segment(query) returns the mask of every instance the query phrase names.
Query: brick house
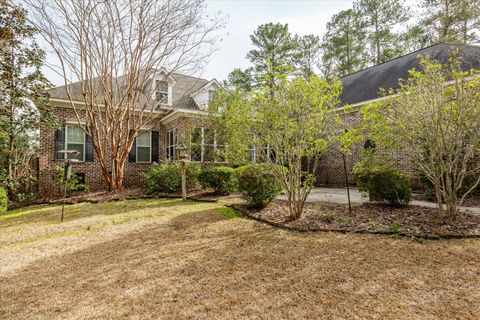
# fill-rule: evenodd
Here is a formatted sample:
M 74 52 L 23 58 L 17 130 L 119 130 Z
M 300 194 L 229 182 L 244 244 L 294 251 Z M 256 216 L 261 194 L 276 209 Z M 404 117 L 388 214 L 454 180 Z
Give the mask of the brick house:
M 423 56 L 427 55 L 443 64 L 447 63 L 452 54 L 456 51 L 463 70 L 480 69 L 480 46 L 468 45 L 460 45 L 440 43 L 405 55 L 345 76 L 341 80 L 343 87 L 341 98 L 342 103 L 354 107 L 347 113 L 342 115 L 348 126 L 352 126 L 360 120 L 359 110 L 364 105 L 383 99 L 380 94 L 380 90 L 399 89 L 399 79 L 409 79 L 408 71 L 414 68 L 421 70 L 420 62 Z M 345 176 L 341 151 L 332 148 L 321 157 L 316 183 L 317 185 L 340 186 L 345 186 Z M 421 187 L 417 175 L 408 158 L 398 153 L 396 157 L 398 167 L 410 174 L 413 179 L 412 183 L 414 187 Z M 351 155 L 346 155 L 347 161 L 347 170 L 350 182 L 355 183 L 352 171 L 355 163 L 359 161 L 359 153 L 364 147 L 365 142 L 354 146 Z
M 205 163 L 223 162 L 215 157 L 216 149 L 224 147 L 217 144 L 213 132 L 204 125 L 208 115 L 206 108 L 209 100 L 220 85 L 215 79 L 210 80 L 192 77 L 172 72 L 166 80 L 155 84 L 156 89 L 152 98 L 165 102 L 165 111 L 175 107 L 173 111 L 164 117 L 160 117 L 155 125 L 143 131 L 137 136 L 136 141 L 130 152 L 125 170 L 124 187 L 142 186 L 140 173 L 144 172 L 151 163 L 175 159 L 175 147 L 180 140 L 189 146 L 190 160 Z M 55 169 L 63 165 L 63 155 L 58 152 L 66 149 L 79 151 L 78 162 L 74 163 L 73 169 L 93 191 L 105 189 L 105 182 L 99 165 L 93 151 L 92 143 L 79 127 L 70 103 L 66 97 L 65 87 L 58 87 L 50 90 L 54 112 L 63 125 L 61 129 L 42 127 L 40 131 L 39 194 L 59 193 L 60 187 L 54 177 Z M 379 94 L 380 90 L 398 89 L 400 79 L 407 79 L 409 70 L 420 67 L 421 56 L 427 55 L 445 64 L 453 52 L 458 50 L 458 56 L 462 62 L 462 68 L 466 70 L 471 68 L 480 69 L 480 46 L 444 44 L 437 44 L 346 76 L 341 79 L 344 88 L 341 97 L 342 103 L 354 107 L 343 116 L 347 126 L 352 126 L 360 120 L 359 109 L 364 105 L 382 99 Z M 331 148 L 321 157 L 316 185 L 343 186 L 345 182 L 342 154 L 336 148 Z M 352 171 L 354 165 L 359 159 L 359 153 L 364 147 L 363 143 L 355 146 L 351 154 L 347 156 L 347 171 L 351 182 L 355 183 Z M 415 177 L 415 173 L 407 158 L 399 154 L 397 158 L 397 165 Z M 252 160 L 257 158 L 253 153 Z
M 175 147 L 179 141 L 185 141 L 188 132 L 193 131 L 191 144 L 192 148 L 191 157 L 193 161 L 208 162 L 215 162 L 215 149 L 221 147 L 216 145 L 215 138 L 204 125 L 205 119 L 208 114 L 206 110 L 209 101 L 220 84 L 215 79 L 209 80 L 176 73 L 168 74 L 163 70 L 151 83 L 155 86 L 152 92 L 152 98 L 159 102 L 165 115 L 160 117 L 146 129 L 140 131 L 129 154 L 128 161 L 125 168 L 124 187 L 128 188 L 142 185 L 141 173 L 145 171 L 152 163 L 168 160 L 175 160 Z M 92 141 L 79 126 L 64 86 L 59 86 L 49 91 L 54 114 L 61 123 L 61 129 L 55 129 L 43 126 L 40 130 L 39 179 L 38 183 L 39 193 L 43 195 L 60 193 L 61 188 L 55 177 L 55 172 L 63 165 L 65 155 L 60 151 L 67 150 L 78 150 L 78 155 L 66 155 L 70 159 L 75 159 L 72 169 L 88 187 L 92 191 L 105 190 L 106 184 L 99 163 L 94 153 Z M 74 83 L 69 85 L 73 94 L 80 83 Z M 75 103 L 81 106 L 81 97 Z

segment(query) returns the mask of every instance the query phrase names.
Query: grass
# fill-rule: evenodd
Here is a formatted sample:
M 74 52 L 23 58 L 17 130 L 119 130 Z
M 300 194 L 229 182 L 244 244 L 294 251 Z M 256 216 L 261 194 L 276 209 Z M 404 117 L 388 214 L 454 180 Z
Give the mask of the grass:
M 203 203 L 161 199 L 151 199 L 97 204 L 80 204 L 68 206 L 67 222 L 58 223 L 59 207 L 41 207 L 18 210 L 0 218 L 0 319 L 53 319 L 57 318 L 106 319 L 154 318 L 183 319 L 256 318 L 261 319 L 280 318 L 333 319 L 342 318 L 451 319 L 475 319 L 480 312 L 478 301 L 480 297 L 480 242 L 476 239 L 418 242 L 407 238 L 397 239 L 381 236 L 331 233 L 298 233 L 279 230 L 244 218 L 224 203 Z

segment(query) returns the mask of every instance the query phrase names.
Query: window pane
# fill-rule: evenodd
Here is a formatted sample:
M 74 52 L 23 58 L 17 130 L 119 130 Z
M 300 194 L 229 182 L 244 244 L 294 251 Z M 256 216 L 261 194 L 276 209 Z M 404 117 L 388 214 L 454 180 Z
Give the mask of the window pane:
M 67 159 L 75 159 L 81 161 L 85 160 L 84 159 L 84 146 L 83 144 L 79 144 L 67 143 L 67 150 L 75 150 L 79 152 L 78 155 L 68 154 L 67 155 Z
M 159 102 L 164 103 L 168 103 L 168 83 L 164 81 L 157 81 L 156 84 L 156 100 Z
M 152 146 L 151 145 L 150 138 L 150 131 L 141 131 L 137 137 L 137 146 L 148 147 Z
M 213 145 L 205 145 L 204 152 L 205 152 L 204 157 L 204 162 L 212 162 L 215 160 L 215 156 L 214 147 Z
M 200 162 L 201 160 L 201 145 L 199 144 L 192 144 L 191 147 L 191 161 L 195 161 Z
M 150 162 L 150 147 L 138 147 L 137 150 L 137 161 L 140 162 Z
M 201 132 L 202 128 L 198 127 L 195 127 L 192 133 L 191 142 L 193 144 L 201 144 L 202 137 L 201 136 Z
M 214 130 L 205 128 L 204 131 L 204 142 L 207 146 L 209 144 L 213 145 L 214 143 Z
M 210 101 L 214 98 L 216 91 L 213 90 L 209 90 L 208 93 L 209 97 L 209 101 Z
M 79 126 L 73 125 L 68 125 L 67 128 L 67 141 L 68 143 L 72 143 L 83 144 L 84 142 L 84 132 Z

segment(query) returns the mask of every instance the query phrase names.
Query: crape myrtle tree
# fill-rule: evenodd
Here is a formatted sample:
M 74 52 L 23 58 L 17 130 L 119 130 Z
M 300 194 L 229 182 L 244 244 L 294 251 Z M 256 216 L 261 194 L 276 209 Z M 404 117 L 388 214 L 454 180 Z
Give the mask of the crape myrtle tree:
M 459 67 L 461 62 L 452 57 L 446 66 L 426 58 L 421 62 L 422 71 L 411 69 L 409 79 L 404 81 L 396 94 L 390 98 L 361 108 L 363 126 L 369 137 L 375 141 L 376 145 L 387 150 L 396 150 L 410 157 L 416 167 L 433 184 L 439 216 L 443 218 L 455 218 L 466 196 L 480 184 L 480 80 L 478 71 L 462 71 Z M 466 186 L 467 180 L 473 181 Z
M 165 79 L 173 72 L 180 70 L 192 72 L 203 66 L 212 50 L 215 39 L 214 32 L 222 27 L 222 20 L 215 16 L 207 16 L 204 0 L 169 0 L 165 1 L 121 0 L 106 1 L 86 0 L 26 0 L 32 13 L 31 19 L 58 59 L 60 72 L 64 79 L 67 97 L 81 127 L 90 138 L 109 190 L 121 190 L 126 160 L 138 132 L 142 126 L 147 126 L 165 114 L 159 111 L 163 105 L 162 101 L 158 102 L 153 98 L 155 87 L 150 80 L 161 76 Z M 70 85 L 79 80 L 77 87 Z
M 27 13 L 22 7 L 9 3 L 1 1 L 0 7 L 0 145 L 1 182 L 8 190 L 10 197 L 19 197 L 34 177 L 31 171 L 31 160 L 38 155 L 38 131 L 41 123 L 53 124 L 53 119 L 50 115 L 47 90 L 51 85 L 41 72 L 41 70 L 45 55 L 33 38 L 37 31 L 26 19 Z M 42 111 L 44 116 L 39 116 Z
M 257 160 L 271 164 L 273 172 L 282 185 L 287 194 L 289 212 L 293 220 L 300 218 L 307 198 L 312 188 L 318 168 L 319 155 L 341 134 L 339 114 L 335 111 L 340 105 L 339 96 L 342 89 L 339 80 L 329 81 L 313 75 L 306 79 L 301 75 L 292 79 L 284 75 L 277 75 L 273 94 L 269 85 L 265 85 L 247 95 L 238 89 L 221 91 L 211 103 L 212 117 L 217 134 L 222 135 L 227 144 L 226 157 L 228 161 L 251 161 L 251 150 L 257 150 Z

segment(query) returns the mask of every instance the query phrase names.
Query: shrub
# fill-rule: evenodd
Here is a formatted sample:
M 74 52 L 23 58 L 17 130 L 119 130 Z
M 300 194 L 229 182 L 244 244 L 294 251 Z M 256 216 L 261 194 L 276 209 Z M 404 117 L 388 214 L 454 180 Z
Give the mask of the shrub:
M 7 211 L 8 201 L 8 196 L 6 190 L 2 187 L 0 187 L 0 214 L 2 214 L 6 212 Z
M 401 171 L 388 165 L 371 165 L 369 161 L 358 162 L 354 169 L 359 189 L 364 192 L 368 192 L 371 199 L 380 200 L 384 200 L 395 206 L 407 206 L 411 199 L 411 190 L 408 176 Z
M 147 192 L 174 192 L 181 191 L 181 175 L 179 163 L 165 163 L 161 164 L 155 164 L 150 166 L 148 170 L 144 173 L 142 175 L 147 187 Z M 198 175 L 200 171 L 200 166 L 195 163 L 186 163 L 187 189 L 194 189 L 198 187 Z
M 73 172 L 71 173 L 70 178 L 65 181 L 64 176 L 64 167 L 60 167 L 60 166 L 55 168 L 56 179 L 59 184 L 63 185 L 67 182 L 67 190 L 76 191 L 83 191 L 88 192 L 90 187 L 86 184 L 80 182 L 80 177 L 76 174 Z
M 280 194 L 282 187 L 278 180 L 271 172 L 271 167 L 268 165 L 250 164 L 237 169 L 238 189 L 250 205 L 254 207 L 262 208 L 271 202 L 274 198 Z
M 208 187 L 213 188 L 216 194 L 229 194 L 236 191 L 237 187 L 237 182 L 235 174 L 235 169 L 228 167 L 210 167 L 203 170 L 199 175 L 199 180 L 201 184 L 204 188 Z

